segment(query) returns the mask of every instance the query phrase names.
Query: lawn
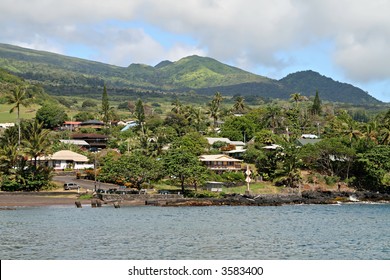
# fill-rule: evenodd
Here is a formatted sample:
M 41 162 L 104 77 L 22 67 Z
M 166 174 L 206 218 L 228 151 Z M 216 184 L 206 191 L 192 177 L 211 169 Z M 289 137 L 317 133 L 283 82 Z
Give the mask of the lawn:
M 270 183 L 264 182 L 260 183 L 254 183 L 250 184 L 250 192 L 255 195 L 260 194 L 277 194 L 282 193 L 286 191 L 286 188 L 282 187 L 278 187 L 274 186 Z M 243 186 L 233 187 L 228 187 L 230 188 L 224 187 L 222 188 L 222 192 L 227 194 L 231 194 L 235 193 L 239 194 L 243 194 L 247 191 L 247 186 L 245 185 L 241 185 Z M 164 184 L 153 184 L 154 189 L 158 192 L 160 190 L 182 191 L 180 187 Z M 192 188 L 186 187 L 187 190 L 192 190 Z M 202 192 L 200 187 L 198 192 Z
M 277 187 L 272 185 L 268 183 L 254 183 L 249 186 L 251 194 L 276 194 L 281 193 L 286 189 L 283 187 Z M 236 193 L 243 194 L 247 191 L 247 187 L 248 186 L 244 185 L 243 186 L 228 188 L 225 187 L 221 190 L 225 193 Z
M 11 107 L 12 109 L 12 105 L 4 104 L 0 104 L 0 123 L 16 123 L 17 121 L 17 110 L 15 110 L 11 115 L 10 111 Z M 20 115 L 21 119 L 30 119 L 34 118 L 37 110 L 39 109 L 40 105 L 33 104 L 32 106 L 26 108 L 26 107 L 21 106 L 20 109 Z

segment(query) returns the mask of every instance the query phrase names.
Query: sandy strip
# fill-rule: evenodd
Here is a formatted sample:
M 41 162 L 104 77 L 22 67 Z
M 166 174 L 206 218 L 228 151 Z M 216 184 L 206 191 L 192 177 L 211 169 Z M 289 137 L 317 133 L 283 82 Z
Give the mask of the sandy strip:
M 0 192 L 0 210 L 8 208 L 17 207 L 33 207 L 44 206 L 67 205 L 71 205 L 75 207 L 75 202 L 78 201 L 77 194 L 72 194 L 66 193 L 59 195 L 58 194 L 54 195 L 39 193 L 6 193 Z M 124 200 L 120 202 L 120 206 L 138 206 L 145 205 L 145 200 L 136 200 L 128 201 Z M 91 204 L 91 200 L 87 199 L 85 200 L 81 200 L 81 204 Z M 107 202 L 103 202 L 103 205 L 113 207 L 113 203 Z
M 62 205 L 75 205 L 76 197 L 57 197 L 33 195 L 14 195 L 0 194 L 0 207 L 28 207 L 41 206 Z

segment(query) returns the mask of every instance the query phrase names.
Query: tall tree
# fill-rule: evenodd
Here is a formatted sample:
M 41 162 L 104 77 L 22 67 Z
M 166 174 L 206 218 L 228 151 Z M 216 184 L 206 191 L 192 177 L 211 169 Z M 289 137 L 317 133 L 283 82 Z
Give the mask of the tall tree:
M 36 113 L 36 120 L 43 123 L 44 128 L 52 129 L 61 126 L 68 117 L 67 115 L 61 107 L 55 104 L 46 102 Z
M 273 104 L 266 106 L 266 111 L 262 118 L 264 123 L 266 127 L 271 128 L 272 132 L 275 132 L 275 129 L 279 127 L 281 125 L 283 120 L 282 115 L 282 111 L 280 107 L 275 105 L 271 105 Z
M 102 97 L 102 113 L 103 121 L 106 127 L 108 124 L 110 120 L 110 108 L 108 99 L 107 88 L 106 90 L 106 85 L 104 85 Z
M 220 92 L 216 92 L 216 93 L 214 97 L 210 103 L 208 105 L 209 108 L 208 111 L 209 116 L 213 119 L 215 128 L 217 126 L 217 122 L 220 115 L 220 107 L 223 100 L 222 94 Z
M 140 152 L 133 152 L 121 156 L 117 161 L 115 161 L 109 165 L 102 166 L 102 172 L 111 173 L 112 178 L 120 178 L 126 182 L 130 182 L 135 188 L 141 189 L 143 183 L 147 183 L 151 181 L 159 179 L 161 176 L 161 162 L 153 158 L 147 156 Z M 104 173 L 100 176 L 104 177 Z
M 368 190 L 378 192 L 390 193 L 390 146 L 386 145 L 377 145 L 368 151 L 364 153 L 357 155 L 357 159 L 355 162 L 354 171 L 354 175 L 356 178 L 352 183 L 359 189 Z
M 195 128 L 198 132 L 205 128 L 205 116 L 203 111 L 201 107 L 196 108 L 193 106 L 189 106 L 187 111 L 186 112 L 185 116 L 189 124 Z
M 316 91 L 316 94 L 314 99 L 313 104 L 311 108 L 311 111 L 313 115 L 320 115 L 322 110 L 321 103 L 322 103 L 320 99 L 318 91 Z
M 142 129 L 141 130 L 141 137 L 145 137 L 146 132 L 145 127 L 145 115 L 144 106 L 142 100 L 139 98 L 136 103 L 134 115 L 138 122 L 138 128 Z
M 10 108 L 10 113 L 13 113 L 16 109 L 17 111 L 17 120 L 19 129 L 18 132 L 18 146 L 20 146 L 21 140 L 21 136 L 20 115 L 20 106 L 25 106 L 25 107 L 29 106 L 33 98 L 33 96 L 29 95 L 25 87 L 17 86 L 12 92 L 12 94 L 7 95 L 6 100 L 7 98 L 7 103 L 13 105 L 11 109 Z
M 223 97 L 221 93 L 220 92 L 216 92 L 214 96 L 213 101 L 219 106 L 220 106 L 224 98 Z
M 343 111 L 337 118 L 339 121 L 340 126 L 338 130 L 338 134 L 340 135 L 340 134 L 345 136 L 348 138 L 350 146 L 352 147 L 353 142 L 355 142 L 361 138 L 363 134 L 360 130 L 359 123 L 353 120 L 351 116 L 345 111 Z
M 205 172 L 205 169 L 202 169 L 201 164 L 197 156 L 188 151 L 179 149 L 171 149 L 164 157 L 164 166 L 166 173 L 174 178 L 180 182 L 181 187 L 183 194 L 185 191 L 185 182 L 196 176 L 200 176 L 200 174 Z
M 135 106 L 135 116 L 137 120 L 140 125 L 144 123 L 145 121 L 145 116 L 144 107 L 143 103 L 141 99 L 138 99 Z
M 356 153 L 355 149 L 346 146 L 343 142 L 343 140 L 338 137 L 334 138 L 325 139 L 312 145 L 307 145 L 303 146 L 301 152 L 304 163 L 312 169 L 316 169 L 322 173 L 324 173 L 329 176 L 338 176 L 344 178 L 348 178 L 351 165 L 354 159 Z

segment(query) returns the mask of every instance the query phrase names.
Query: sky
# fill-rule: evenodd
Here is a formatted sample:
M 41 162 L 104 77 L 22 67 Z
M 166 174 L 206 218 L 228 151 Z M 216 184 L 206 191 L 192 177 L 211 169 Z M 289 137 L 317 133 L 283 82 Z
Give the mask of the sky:
M 206 0 L 0 0 L 0 42 L 40 50 L 48 51 L 126 67 L 132 63 L 155 65 L 163 60 L 177 61 L 181 58 L 194 54 L 214 58 L 224 63 L 261 75 L 276 79 L 280 79 L 291 73 L 306 70 L 312 70 L 338 81 L 354 84 L 381 101 L 390 102 L 390 0 Z

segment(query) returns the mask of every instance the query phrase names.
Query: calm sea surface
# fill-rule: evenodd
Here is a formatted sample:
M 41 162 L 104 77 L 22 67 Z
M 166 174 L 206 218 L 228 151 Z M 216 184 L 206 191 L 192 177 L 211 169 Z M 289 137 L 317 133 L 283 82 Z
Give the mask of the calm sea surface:
M 300 205 L 275 207 L 123 207 L 119 209 L 109 206 L 98 208 L 84 207 L 80 209 L 71 206 L 27 208 L 18 208 L 12 211 L 0 211 L 0 259 L 59 259 L 63 260 L 74 259 L 78 260 L 159 259 L 251 259 L 277 260 L 282 259 L 307 260 L 316 259 L 323 260 L 362 259 L 367 260 L 390 259 L 390 204 L 368 205 L 363 203 L 353 205 Z

